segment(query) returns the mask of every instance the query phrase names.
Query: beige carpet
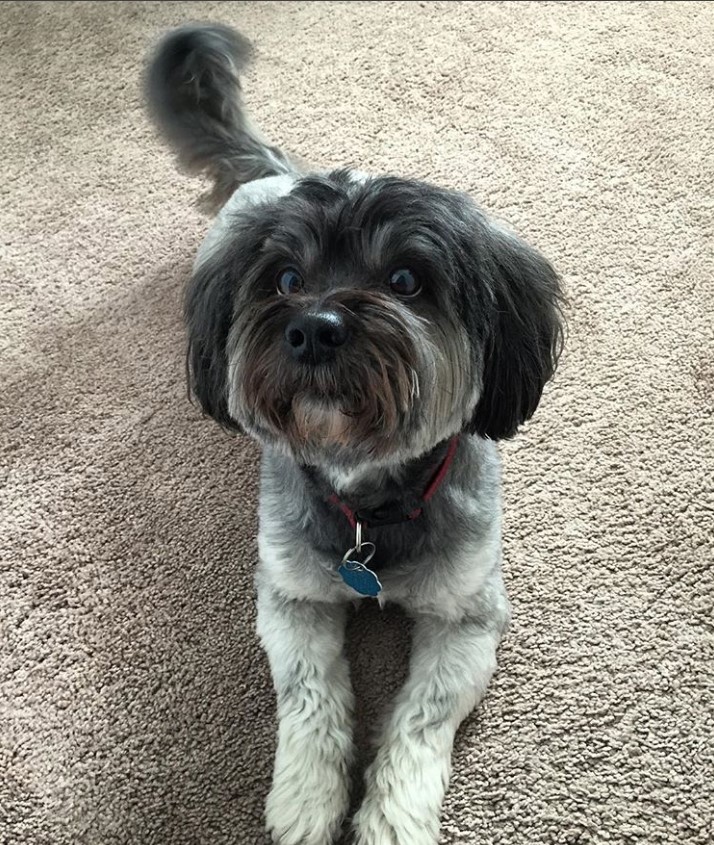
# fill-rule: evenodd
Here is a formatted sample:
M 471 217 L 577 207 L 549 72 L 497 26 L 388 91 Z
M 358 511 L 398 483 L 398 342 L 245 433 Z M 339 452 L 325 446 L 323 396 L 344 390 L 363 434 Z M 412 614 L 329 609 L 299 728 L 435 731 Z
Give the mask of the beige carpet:
M 0 4 L 0 178 L 2 498 L 0 520 L 0 844 L 5 845 L 212 845 L 262 843 L 261 818 L 274 749 L 274 705 L 268 673 L 254 634 L 256 447 L 222 435 L 185 400 L 179 294 L 207 223 L 191 205 L 202 186 L 179 175 L 147 124 L 137 92 L 141 58 L 157 32 L 187 19 L 216 18 L 241 26 L 260 48 L 247 93 L 256 117 L 273 139 L 320 165 L 346 164 L 418 175 L 471 191 L 540 246 L 562 270 L 570 298 L 570 337 L 562 368 L 528 431 L 503 449 L 506 468 L 506 575 L 516 615 L 490 696 L 457 736 L 453 783 L 444 808 L 443 843 L 703 845 L 711 842 L 714 811 L 714 573 L 712 567 L 714 447 L 714 232 L 714 4 L 710 3 L 4 3 Z M 352 652 L 364 726 L 379 718 L 399 680 L 408 643 L 401 620 L 365 607 L 352 624 Z

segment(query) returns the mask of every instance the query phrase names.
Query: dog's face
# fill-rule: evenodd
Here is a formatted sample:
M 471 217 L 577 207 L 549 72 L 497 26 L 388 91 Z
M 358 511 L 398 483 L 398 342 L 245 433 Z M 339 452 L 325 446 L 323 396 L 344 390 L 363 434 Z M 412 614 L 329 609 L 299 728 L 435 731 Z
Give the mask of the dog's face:
M 245 430 L 263 442 L 288 450 L 301 462 L 351 466 L 367 460 L 388 463 L 419 454 L 464 428 L 495 439 L 511 436 L 536 409 L 544 384 L 553 373 L 561 339 L 558 278 L 548 263 L 524 243 L 490 223 L 467 197 L 418 182 L 389 178 L 357 180 L 345 171 L 299 180 L 287 195 L 237 211 L 222 242 L 198 267 L 190 283 L 185 309 L 189 332 L 189 368 L 193 390 L 206 412 L 226 427 Z

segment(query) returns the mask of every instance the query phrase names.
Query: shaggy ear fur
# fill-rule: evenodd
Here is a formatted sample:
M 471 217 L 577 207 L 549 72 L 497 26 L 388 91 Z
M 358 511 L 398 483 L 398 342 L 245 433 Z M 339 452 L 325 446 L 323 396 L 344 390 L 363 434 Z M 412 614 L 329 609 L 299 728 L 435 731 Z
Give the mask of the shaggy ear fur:
M 520 425 L 531 417 L 537 408 L 544 386 L 554 373 L 563 342 L 563 329 L 561 309 L 562 293 L 558 276 L 547 260 L 535 250 L 509 233 L 488 223 L 480 260 L 481 270 L 488 278 L 491 309 L 484 349 L 482 392 L 473 417 L 471 430 L 485 437 L 496 440 L 512 437 Z
M 191 279 L 185 296 L 184 315 L 188 332 L 187 373 L 190 393 L 198 400 L 205 414 L 210 416 L 226 429 L 238 431 L 239 427 L 228 413 L 227 396 L 228 365 L 226 347 L 233 314 L 236 284 L 230 261 L 209 258 L 198 266 Z

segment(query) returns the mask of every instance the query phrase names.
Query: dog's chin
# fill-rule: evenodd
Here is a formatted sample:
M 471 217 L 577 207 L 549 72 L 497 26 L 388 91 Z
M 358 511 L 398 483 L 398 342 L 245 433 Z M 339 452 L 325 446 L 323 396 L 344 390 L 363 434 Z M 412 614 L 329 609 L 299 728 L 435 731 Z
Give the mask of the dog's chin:
M 298 396 L 292 401 L 291 422 L 287 434 L 294 447 L 331 450 L 338 449 L 348 449 L 356 445 L 354 420 L 334 403 L 307 396 Z
M 342 402 L 308 394 L 299 394 L 292 398 L 289 410 L 278 420 L 253 426 L 252 431 L 264 445 L 268 445 L 290 455 L 301 464 L 351 468 L 364 462 L 389 461 L 391 455 L 396 454 L 399 438 L 389 437 L 385 432 L 366 427 L 360 415 L 346 411 Z

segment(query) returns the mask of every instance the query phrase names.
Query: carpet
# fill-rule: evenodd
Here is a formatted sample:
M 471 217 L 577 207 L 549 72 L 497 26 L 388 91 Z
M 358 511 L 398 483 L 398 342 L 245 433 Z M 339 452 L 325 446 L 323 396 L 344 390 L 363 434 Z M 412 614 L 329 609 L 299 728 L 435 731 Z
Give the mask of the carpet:
M 193 2 L 101 3 L 0 3 L 0 168 L 0 432 L 0 841 L 5 845 L 215 845 L 264 842 L 261 817 L 274 753 L 275 709 L 267 665 L 253 633 L 257 447 L 223 434 L 188 402 L 185 392 L 180 295 L 208 222 L 193 204 L 204 186 L 177 173 L 144 116 L 138 83 L 143 55 L 159 32 L 188 19 L 219 19 L 240 27 L 257 45 L 258 57 L 247 81 L 247 102 L 269 138 L 318 166 L 347 165 L 420 177 L 469 191 L 546 253 L 563 274 L 569 300 L 567 352 L 534 420 L 503 450 L 505 478 L 505 575 L 515 614 L 490 694 L 456 737 L 453 780 L 443 812 L 443 843 L 706 845 L 714 816 L 714 425 L 714 132 L 714 7 L 708 3 Z M 399 614 L 364 606 L 350 622 L 350 649 L 359 703 L 361 747 L 403 677 L 409 627 Z

